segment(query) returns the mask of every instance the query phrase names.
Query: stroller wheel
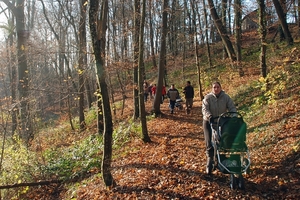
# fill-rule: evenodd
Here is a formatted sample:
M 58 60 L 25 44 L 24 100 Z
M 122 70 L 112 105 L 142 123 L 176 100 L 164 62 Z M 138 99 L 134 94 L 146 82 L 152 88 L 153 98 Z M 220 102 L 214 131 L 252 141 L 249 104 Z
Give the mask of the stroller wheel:
M 237 176 L 236 178 L 234 174 L 230 174 L 230 185 L 231 189 L 236 189 L 238 185 L 238 180 Z
M 245 188 L 245 182 L 243 177 L 241 173 L 238 178 L 238 185 L 239 189 L 244 190 Z

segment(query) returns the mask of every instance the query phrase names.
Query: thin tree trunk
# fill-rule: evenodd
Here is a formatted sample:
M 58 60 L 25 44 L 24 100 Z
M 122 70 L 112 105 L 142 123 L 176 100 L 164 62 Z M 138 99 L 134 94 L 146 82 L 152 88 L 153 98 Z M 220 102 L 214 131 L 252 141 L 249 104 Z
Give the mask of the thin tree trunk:
M 266 7 L 264 1 L 265 0 L 258 0 L 259 8 L 259 26 L 260 26 L 259 30 L 261 42 L 261 48 L 260 61 L 260 65 L 262 72 L 262 76 L 265 78 L 267 75 L 266 56 L 266 20 L 265 11 Z
M 150 35 L 150 43 L 151 55 L 153 67 L 156 69 L 157 67 L 155 52 L 154 47 L 154 34 L 152 18 L 152 13 L 151 11 L 153 7 L 152 6 L 152 0 L 150 0 L 149 3 L 149 27 L 150 31 L 149 29 Z
M 158 73 L 158 81 L 157 85 L 156 94 L 154 100 L 152 112 L 155 113 L 156 116 L 161 114 L 160 105 L 162 97 L 161 90 L 162 92 L 163 80 L 165 74 L 166 58 L 166 38 L 168 30 L 167 22 L 168 18 L 168 0 L 163 0 L 163 5 L 162 24 L 161 43 L 160 47 L 161 47 L 159 60 Z
M 241 77 L 245 74 L 244 73 L 242 65 L 242 60 L 241 43 L 241 13 L 242 9 L 241 4 L 241 0 L 235 0 L 234 6 L 235 10 L 235 30 L 236 48 L 237 62 L 236 62 L 240 77 Z
M 226 16 L 227 6 L 227 0 L 221 0 L 221 19 L 222 23 L 224 26 L 228 34 L 227 22 L 226 18 L 227 14 Z M 228 58 L 228 54 L 226 50 L 225 46 L 223 46 L 223 59 L 224 59 Z
M 25 30 L 25 23 L 24 6 L 25 0 L 17 0 L 16 6 L 14 10 L 14 14 L 16 17 L 17 44 L 18 65 L 19 67 L 18 71 L 19 81 L 18 85 L 20 100 L 20 109 L 21 129 L 20 136 L 28 142 L 32 137 L 31 133 L 32 135 L 31 119 L 29 111 L 29 74 L 27 62 L 27 56 L 26 52 L 27 48 L 27 43 L 28 31 Z
M 139 48 L 138 44 L 139 40 L 139 36 L 140 18 L 140 6 L 139 4 L 140 0 L 134 0 L 134 31 L 133 54 L 134 59 L 133 64 L 133 81 L 134 85 L 133 89 L 134 103 L 134 114 L 133 118 L 135 119 L 139 118 L 139 95 L 138 86 L 139 88 L 138 79 L 138 58 Z
M 9 67 L 8 65 L 9 71 L 10 82 L 11 94 L 11 102 L 12 106 L 11 107 L 12 127 L 11 132 L 12 130 L 12 135 L 14 134 L 17 128 L 17 121 L 18 109 L 16 109 L 17 105 L 17 80 L 18 82 L 17 76 L 17 72 L 16 65 L 13 63 L 16 63 L 16 56 L 13 51 L 9 51 L 9 49 L 13 49 L 14 40 L 14 36 L 13 32 L 10 32 L 7 41 L 7 55 L 8 55 L 7 59 L 7 63 L 9 63 Z M 14 26 L 14 22 L 15 20 L 14 15 L 10 16 L 12 17 L 11 22 L 13 23 L 12 26 Z
M 200 57 L 199 54 L 198 47 L 199 43 L 198 45 L 197 33 L 196 18 L 196 12 L 195 8 L 197 8 L 197 6 L 196 6 L 192 9 L 193 10 L 193 14 L 194 20 L 193 19 L 194 31 L 194 42 L 195 58 L 196 63 L 198 78 L 199 94 L 201 101 L 204 98 L 202 89 L 201 78 L 201 73 L 199 57 Z
M 297 22 L 298 26 L 298 34 L 300 34 L 300 7 L 299 9 L 300 0 L 297 0 L 298 4 L 297 3 L 298 7 L 298 24 Z
M 275 7 L 280 23 L 285 36 L 286 40 L 289 45 L 293 45 L 293 39 L 288 27 L 288 25 L 286 19 L 286 14 L 285 14 L 283 9 L 278 0 L 273 0 L 273 3 Z
M 209 41 L 208 34 L 208 27 L 207 12 L 206 7 L 205 0 L 203 0 L 204 15 L 205 29 L 205 36 L 206 40 L 205 41 L 207 53 L 208 61 L 210 69 L 212 66 L 211 54 Z M 198 20 L 200 20 L 200 16 L 198 12 Z M 197 9 L 198 11 L 198 7 L 197 5 Z
M 236 61 L 236 57 L 233 46 L 228 35 L 225 27 L 222 23 L 221 19 L 219 18 L 214 5 L 213 0 L 208 0 L 208 2 L 210 9 L 211 15 L 212 17 L 219 34 L 225 47 L 231 61 L 234 62 Z
M 151 140 L 148 134 L 146 117 L 145 104 L 143 96 L 144 92 L 143 93 L 144 88 L 143 90 L 144 77 L 143 79 L 144 72 L 143 53 L 144 52 L 143 49 L 144 45 L 143 44 L 144 34 L 145 14 L 146 6 L 146 2 L 147 1 L 143 0 L 142 5 L 142 11 L 140 27 L 139 42 L 139 57 L 138 61 L 139 75 L 138 81 L 139 79 L 139 102 L 140 118 L 142 129 L 142 140 L 145 142 L 151 142 Z
M 100 90 L 100 94 L 102 98 L 102 106 L 104 121 L 104 128 L 103 137 L 104 145 L 102 165 L 102 177 L 106 186 L 111 187 L 115 184 L 110 170 L 111 166 L 112 152 L 112 141 L 113 127 L 111 109 L 109 99 L 108 88 L 106 82 L 106 74 L 104 66 L 105 56 L 105 49 L 106 41 L 105 43 L 107 24 L 108 0 L 103 0 L 101 6 L 100 17 L 99 21 L 97 17 L 98 16 L 99 0 L 90 1 L 90 11 L 89 15 L 90 23 L 90 29 L 93 47 L 95 56 L 96 64 L 96 70 L 97 80 Z
M 87 4 L 87 0 L 80 0 L 80 12 L 79 33 L 79 62 L 78 60 L 79 68 L 78 74 L 79 76 L 79 116 L 80 130 L 84 130 L 86 126 L 84 112 L 84 79 L 85 71 L 87 64 L 87 58 L 86 54 L 87 50 L 86 41 L 86 13 L 87 7 L 86 9 Z

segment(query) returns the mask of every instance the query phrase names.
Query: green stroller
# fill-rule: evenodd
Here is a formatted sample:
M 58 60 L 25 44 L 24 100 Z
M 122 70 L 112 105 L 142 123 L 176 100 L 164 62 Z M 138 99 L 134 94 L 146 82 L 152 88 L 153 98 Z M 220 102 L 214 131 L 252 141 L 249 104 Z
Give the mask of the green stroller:
M 243 173 L 249 173 L 251 163 L 249 150 L 246 144 L 246 131 L 247 127 L 245 123 L 241 114 L 237 112 L 227 112 L 220 115 L 217 119 L 217 124 L 211 124 L 212 132 L 212 144 L 214 148 L 214 166 L 220 171 L 225 174 L 230 174 L 230 187 L 233 189 L 239 188 L 240 189 L 245 189 L 245 182 L 243 177 Z

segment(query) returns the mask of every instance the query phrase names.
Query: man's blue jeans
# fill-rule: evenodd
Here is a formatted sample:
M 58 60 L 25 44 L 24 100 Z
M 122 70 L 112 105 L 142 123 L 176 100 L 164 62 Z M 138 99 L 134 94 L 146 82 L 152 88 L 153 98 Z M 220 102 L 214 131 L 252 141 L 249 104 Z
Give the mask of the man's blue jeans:
M 171 100 L 170 99 L 169 104 L 170 110 L 174 110 L 175 106 L 176 100 L 175 101 Z

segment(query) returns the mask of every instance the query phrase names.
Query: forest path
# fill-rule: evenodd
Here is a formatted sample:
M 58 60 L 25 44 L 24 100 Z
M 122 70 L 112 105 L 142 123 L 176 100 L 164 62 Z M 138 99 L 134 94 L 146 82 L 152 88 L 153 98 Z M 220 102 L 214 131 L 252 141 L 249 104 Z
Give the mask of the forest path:
M 124 155 L 113 160 L 112 169 L 112 173 L 117 185 L 117 186 L 110 190 L 105 189 L 100 177 L 78 190 L 78 199 L 181 199 L 242 199 L 261 199 L 258 191 L 256 185 L 245 180 L 247 191 L 230 190 L 229 180 L 228 176 L 215 170 L 212 177 L 205 174 L 205 165 L 206 161 L 204 143 L 204 137 L 202 127 L 202 122 L 201 101 L 195 97 L 194 106 L 190 114 L 186 114 L 184 110 L 175 110 L 174 114 L 170 114 L 167 100 L 161 105 L 162 117 L 155 118 L 148 121 L 148 132 L 152 142 L 150 143 L 143 143 L 141 139 L 135 138 L 125 145 L 121 151 L 124 151 Z M 152 104 L 149 100 L 146 104 L 146 111 L 150 113 Z

